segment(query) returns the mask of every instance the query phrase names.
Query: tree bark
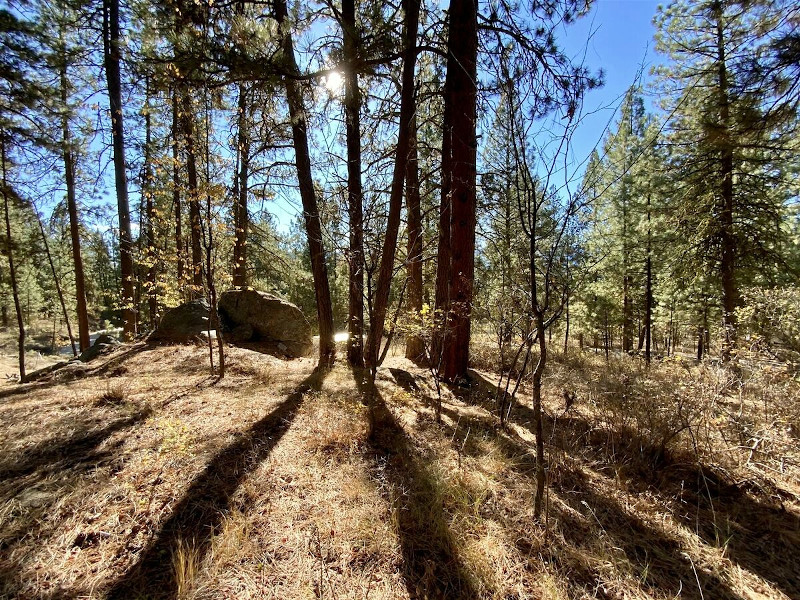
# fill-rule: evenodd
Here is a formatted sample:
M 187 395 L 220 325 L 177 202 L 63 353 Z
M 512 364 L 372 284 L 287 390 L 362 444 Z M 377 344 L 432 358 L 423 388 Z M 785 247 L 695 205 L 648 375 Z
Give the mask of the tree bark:
M 19 295 L 15 264 L 13 259 L 12 238 L 9 210 L 9 198 L 7 178 L 6 141 L 4 132 L 0 132 L 0 161 L 2 165 L 2 191 L 4 203 L 4 209 L 6 236 L 6 249 L 9 265 L 9 273 L 19 332 L 18 337 L 18 360 L 20 375 L 20 382 L 26 382 L 25 355 L 25 339 L 26 335 L 22 310 Z
M 444 101 L 452 106 L 449 115 L 452 120 L 451 137 L 450 188 L 451 210 L 450 243 L 451 261 L 449 285 L 450 306 L 448 324 L 451 334 L 446 338 L 443 356 L 443 375 L 446 380 L 453 381 L 466 375 L 468 369 L 472 303 L 473 299 L 476 214 L 476 159 L 477 147 L 476 130 L 477 108 L 477 4 L 472 0 L 452 0 L 450 7 L 447 76 L 452 82 Z
M 179 289 L 182 290 L 184 283 L 184 259 L 182 227 L 182 218 L 180 172 L 179 131 L 179 105 L 177 93 L 173 92 L 172 97 L 172 125 L 171 129 L 172 143 L 172 157 L 173 161 L 172 176 L 173 205 L 175 217 L 175 243 L 177 264 L 176 269 L 177 280 Z
M 121 276 L 121 296 L 123 323 L 123 337 L 128 340 L 132 339 L 136 332 L 136 308 L 134 304 L 134 283 L 133 252 L 127 182 L 124 129 L 121 88 L 120 63 L 121 59 L 119 15 L 119 0 L 103 0 L 104 63 L 110 104 L 114 170 L 119 222 L 119 241 Z
M 238 100 L 237 149 L 239 169 L 236 175 L 236 192 L 234 202 L 234 224 L 235 232 L 233 252 L 233 287 L 244 287 L 248 286 L 247 261 L 247 242 L 249 226 L 248 198 L 249 186 L 250 151 L 251 147 L 249 113 L 250 109 L 247 95 L 248 87 L 240 83 Z
M 291 75 L 284 78 L 292 130 L 300 195 L 303 206 L 306 231 L 311 260 L 316 299 L 320 336 L 319 365 L 326 368 L 333 365 L 335 358 L 335 350 L 332 307 L 321 224 L 313 182 L 308 142 L 306 113 L 300 85 L 292 76 L 299 76 L 299 69 L 295 59 L 293 43 L 290 29 L 288 25 L 288 13 L 286 0 L 274 0 L 275 17 L 284 34 L 281 42 L 286 68 Z
M 423 306 L 423 279 L 422 266 L 423 244 L 422 222 L 417 143 L 417 119 L 415 113 L 410 125 L 409 157 L 406 176 L 406 206 L 408 223 L 407 230 L 407 282 L 408 310 L 415 315 L 419 315 Z M 412 334 L 407 337 L 405 353 L 407 359 L 418 362 L 425 359 L 425 349 L 423 340 L 420 335 Z
M 364 365 L 363 346 L 364 318 L 364 271 L 362 163 L 361 154 L 360 119 L 361 99 L 355 62 L 357 58 L 359 39 L 356 21 L 355 0 L 342 0 L 342 18 L 344 58 L 348 65 L 344 78 L 347 157 L 348 169 L 349 265 L 348 340 L 347 360 L 350 365 L 360 367 Z
M 431 354 L 432 366 L 441 372 L 443 361 L 443 352 L 449 336 L 450 286 L 452 254 L 451 253 L 451 230 L 452 208 L 451 190 L 452 176 L 452 159 L 453 103 L 451 89 L 454 83 L 454 77 L 448 69 L 445 79 L 443 94 L 445 100 L 443 108 L 441 162 L 441 196 L 439 213 L 435 291 L 435 315 Z
M 185 145 L 188 192 L 190 233 L 191 238 L 192 298 L 198 298 L 203 292 L 202 254 L 202 234 L 201 213 L 197 169 L 197 149 L 194 131 L 194 119 L 192 99 L 188 89 L 184 88 L 182 94 L 182 104 L 180 116 L 180 122 Z
M 401 80 L 400 119 L 395 161 L 389 204 L 389 212 L 382 250 L 366 352 L 365 362 L 374 378 L 378 364 L 378 355 L 383 333 L 394 266 L 400 222 L 403 191 L 408 160 L 411 121 L 416 108 L 414 94 L 414 79 L 417 51 L 416 46 L 420 4 L 418 0 L 405 0 L 403 4 L 405 9 L 403 70 Z
M 85 288 L 85 280 L 81 250 L 80 231 L 80 224 L 77 211 L 75 176 L 75 164 L 71 141 L 71 133 L 68 114 L 65 110 L 62 114 L 62 153 L 65 171 L 65 182 L 67 194 L 67 206 L 70 224 L 71 246 L 75 277 L 76 299 L 76 311 L 78 324 L 79 349 L 85 351 L 90 345 L 88 313 Z M 66 108 L 68 100 L 68 90 L 66 54 L 63 54 L 60 66 L 60 93 L 62 104 Z
M 721 149 L 720 164 L 722 208 L 720 216 L 721 226 L 721 256 L 720 271 L 722 287 L 723 313 L 723 331 L 722 358 L 723 362 L 729 361 L 736 346 L 736 335 L 737 323 L 736 310 L 739 304 L 738 289 L 736 278 L 736 242 L 734 230 L 733 152 L 730 128 L 730 112 L 728 92 L 728 77 L 726 63 L 725 42 L 721 3 L 715 3 L 714 8 L 717 33 L 717 54 L 720 132 Z
M 156 218 L 156 214 L 153 197 L 154 193 L 153 179 L 151 118 L 149 100 L 150 89 L 148 80 L 146 87 L 145 116 L 144 181 L 141 189 L 145 200 L 145 217 L 144 238 L 146 245 L 145 254 L 147 258 L 146 289 L 148 302 L 149 322 L 151 330 L 155 329 L 157 323 L 158 303 L 158 298 L 156 286 L 156 277 L 157 273 L 154 228 L 154 222 Z

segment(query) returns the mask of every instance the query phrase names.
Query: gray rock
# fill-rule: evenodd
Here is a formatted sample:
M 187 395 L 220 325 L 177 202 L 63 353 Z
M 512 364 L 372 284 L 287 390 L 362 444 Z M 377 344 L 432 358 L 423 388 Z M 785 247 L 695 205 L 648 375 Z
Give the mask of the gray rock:
M 255 334 L 252 326 L 247 323 L 236 325 L 227 335 L 226 338 L 229 342 L 235 343 L 246 342 L 252 340 Z
M 229 331 L 244 336 L 247 331 L 244 326 L 252 328 L 251 340 L 271 344 L 282 344 L 286 350 L 278 346 L 284 353 L 293 357 L 310 356 L 313 350 L 313 345 L 310 325 L 298 307 L 276 296 L 263 292 L 243 289 L 227 291 L 220 295 L 219 304 L 220 318 Z
M 193 341 L 201 337 L 201 333 L 208 330 L 209 304 L 205 299 L 198 299 L 168 310 L 163 316 L 156 330 L 150 336 L 148 340 L 162 342 L 183 343 Z
M 97 337 L 93 344 L 82 353 L 78 357 L 81 362 L 88 362 L 101 355 L 111 351 L 120 345 L 120 342 L 112 336 L 108 334 L 102 334 Z

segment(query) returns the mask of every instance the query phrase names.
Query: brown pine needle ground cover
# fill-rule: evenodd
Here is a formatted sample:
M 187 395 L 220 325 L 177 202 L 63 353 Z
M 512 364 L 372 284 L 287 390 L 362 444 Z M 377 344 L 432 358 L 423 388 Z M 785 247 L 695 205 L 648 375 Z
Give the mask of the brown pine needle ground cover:
M 229 348 L 229 372 L 222 382 L 209 376 L 207 348 L 188 346 L 149 347 L 138 344 L 97 360 L 86 373 L 58 373 L 26 386 L 4 386 L 0 391 L 0 595 L 4 598 L 676 598 L 800 598 L 799 383 L 781 366 L 752 367 L 741 377 L 711 366 L 666 361 L 646 373 L 635 359 L 605 361 L 591 353 L 552 361 L 546 380 L 548 477 L 547 517 L 537 523 L 532 514 L 535 464 L 527 396 L 515 407 L 510 428 L 501 430 L 492 412 L 496 375 L 475 370 L 470 387 L 444 390 L 442 424 L 435 423 L 436 392 L 427 372 L 398 357 L 388 359 L 378 378 L 378 434 L 366 439 L 366 411 L 352 373 L 342 364 L 329 373 L 314 373 L 312 360 L 285 361 L 250 350 Z M 565 410 L 564 391 L 577 393 L 576 404 Z

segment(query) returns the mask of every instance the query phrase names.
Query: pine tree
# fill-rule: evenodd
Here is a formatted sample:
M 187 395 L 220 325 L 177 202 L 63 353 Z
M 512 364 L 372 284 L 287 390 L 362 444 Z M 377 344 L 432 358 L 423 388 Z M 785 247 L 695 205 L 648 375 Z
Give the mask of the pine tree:
M 791 149 L 787 132 L 797 105 L 778 101 L 787 91 L 786 71 L 776 66 L 773 38 L 788 26 L 784 14 L 796 9 L 790 2 L 745 2 L 708 0 L 697 3 L 677 2 L 662 11 L 656 21 L 660 29 L 656 47 L 674 60 L 671 65 L 659 69 L 667 111 L 673 115 L 669 129 L 673 160 L 671 179 L 681 182 L 675 202 L 682 207 L 684 234 L 714 273 L 721 291 L 724 361 L 731 358 L 737 339 L 737 310 L 741 304 L 741 287 L 751 275 L 749 259 L 768 256 L 775 223 L 780 220 L 782 198 L 774 193 L 777 181 L 785 176 L 781 158 Z

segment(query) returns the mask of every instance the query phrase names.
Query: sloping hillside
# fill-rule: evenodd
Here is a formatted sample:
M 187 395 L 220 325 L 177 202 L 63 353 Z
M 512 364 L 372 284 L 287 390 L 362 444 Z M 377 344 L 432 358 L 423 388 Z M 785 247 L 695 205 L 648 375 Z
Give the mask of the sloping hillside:
M 390 358 L 378 374 L 378 431 L 368 441 L 366 411 L 352 373 L 342 364 L 329 373 L 314 373 L 311 359 L 285 361 L 249 350 L 229 347 L 229 374 L 220 382 L 209 375 L 207 349 L 191 346 L 136 346 L 124 347 L 72 381 L 67 370 L 27 386 L 6 386 L 0 393 L 0 598 L 678 598 L 800 598 L 800 514 L 797 426 L 798 383 L 781 370 L 762 369 L 743 385 L 713 367 L 663 363 L 646 375 L 634 361 L 617 361 L 609 367 L 593 354 L 561 360 L 548 372 L 546 434 L 549 465 L 546 519 L 538 523 L 532 516 L 534 458 L 526 399 L 515 408 L 509 430 L 500 429 L 491 411 L 495 377 L 473 371 L 471 388 L 444 389 L 441 425 L 435 422 L 436 391 L 425 371 L 400 358 Z M 565 409 L 562 391 L 576 391 L 577 403 Z

